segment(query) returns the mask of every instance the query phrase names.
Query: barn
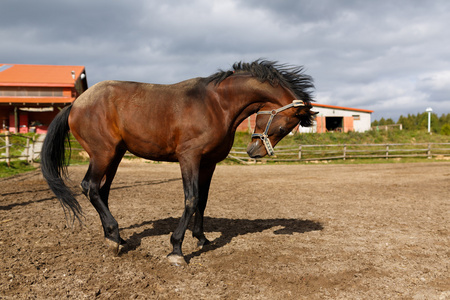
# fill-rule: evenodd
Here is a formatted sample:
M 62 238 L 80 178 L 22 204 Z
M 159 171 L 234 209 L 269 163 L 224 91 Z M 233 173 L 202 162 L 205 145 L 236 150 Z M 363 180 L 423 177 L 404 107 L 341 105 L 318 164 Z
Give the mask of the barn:
M 372 110 L 345 107 L 313 103 L 313 110 L 317 112 L 314 124 L 312 127 L 303 127 L 299 126 L 298 131 L 304 133 L 343 132 L 355 131 L 358 132 L 364 132 L 370 130 L 371 126 L 371 118 Z M 255 113 L 239 125 L 238 130 L 241 131 L 246 131 L 254 129 L 256 116 Z
M 49 124 L 60 110 L 65 106 L 71 103 L 88 88 L 85 68 L 81 66 L 37 65 L 13 64 L 0 64 L 0 131 L 5 131 L 25 133 L 30 132 L 45 133 Z
M 300 132 L 314 132 L 318 133 L 331 132 L 347 132 L 351 131 L 360 132 L 364 132 L 371 129 L 371 118 L 372 110 L 361 109 L 313 103 L 314 111 L 318 112 L 313 127 L 307 128 L 300 128 Z

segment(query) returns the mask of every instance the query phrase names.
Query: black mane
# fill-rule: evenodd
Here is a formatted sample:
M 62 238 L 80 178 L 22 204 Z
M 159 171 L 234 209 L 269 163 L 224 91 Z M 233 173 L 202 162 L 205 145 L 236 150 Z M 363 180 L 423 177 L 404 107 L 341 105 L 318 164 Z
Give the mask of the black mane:
M 233 65 L 233 70 L 225 71 L 221 70 L 207 78 L 207 82 L 214 82 L 218 84 L 230 76 L 237 75 L 244 73 L 248 73 L 257 78 L 262 82 L 268 81 L 273 86 L 280 84 L 289 89 L 300 99 L 308 103 L 313 101 L 311 91 L 314 87 L 313 81 L 312 77 L 303 73 L 304 68 L 302 67 L 289 66 L 284 64 L 278 64 L 278 62 L 263 60 L 257 60 L 251 63 L 238 62 Z

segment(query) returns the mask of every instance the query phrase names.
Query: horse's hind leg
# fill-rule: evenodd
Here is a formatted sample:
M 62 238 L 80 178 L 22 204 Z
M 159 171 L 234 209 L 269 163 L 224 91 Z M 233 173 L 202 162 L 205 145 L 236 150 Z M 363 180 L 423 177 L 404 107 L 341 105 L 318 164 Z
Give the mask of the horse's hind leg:
M 108 168 L 103 180 L 102 179 L 103 184 L 101 185 L 100 192 L 100 196 L 102 200 L 108 208 L 108 201 L 110 188 L 118 167 L 122 158 L 126 151 L 127 150 L 119 150 L 112 161 Z M 91 175 L 92 163 L 90 163 L 87 171 L 80 185 L 83 193 L 89 200 L 89 194 L 88 196 Z
M 83 179 L 80 185 L 81 187 L 82 193 L 87 197 L 88 197 L 89 187 L 90 177 L 91 167 L 91 163 L 90 163 L 87 171 L 84 178 Z
M 112 182 L 116 174 L 119 165 L 126 151 L 127 150 L 119 150 L 116 154 L 114 158 L 109 165 L 106 173 L 105 176 L 104 182 L 102 182 L 99 192 L 100 197 L 103 202 L 109 210 L 109 195 L 111 187 Z M 119 235 L 119 244 L 122 245 L 126 243 Z
M 120 243 L 124 241 L 120 239 L 118 224 L 112 215 L 108 207 L 108 200 L 111 183 L 116 173 L 120 161 L 123 156 L 125 151 L 120 151 L 111 159 L 106 159 L 104 156 L 99 158 L 95 157 L 91 158 L 90 170 L 89 174 L 86 174 L 85 179 L 89 179 L 88 197 L 90 201 L 99 214 L 103 228 L 106 241 L 111 251 L 117 255 L 119 250 Z M 103 177 L 106 177 L 103 185 L 101 186 Z

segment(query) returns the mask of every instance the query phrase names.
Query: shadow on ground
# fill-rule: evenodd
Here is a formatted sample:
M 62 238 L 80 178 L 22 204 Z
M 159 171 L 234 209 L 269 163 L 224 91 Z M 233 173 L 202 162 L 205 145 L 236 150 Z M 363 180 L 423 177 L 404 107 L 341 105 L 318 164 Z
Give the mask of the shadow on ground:
M 185 256 L 188 263 L 194 257 L 198 256 L 202 253 L 214 250 L 222 247 L 228 244 L 235 237 L 252 233 L 257 233 L 269 229 L 282 226 L 282 228 L 275 230 L 273 234 L 289 234 L 323 230 L 323 226 L 319 222 L 315 222 L 310 220 L 292 219 L 285 219 L 281 218 L 273 219 L 258 219 L 254 220 L 242 219 L 217 218 L 205 217 L 204 224 L 207 232 L 220 232 L 221 236 L 214 240 L 208 245 L 199 250 Z M 122 249 L 122 253 L 126 253 L 137 249 L 141 244 L 142 239 L 147 237 L 170 234 L 174 231 L 178 224 L 180 218 L 173 218 L 172 217 L 153 221 L 149 221 L 129 226 L 121 230 L 139 228 L 143 226 L 153 225 L 153 227 L 133 234 L 126 242 L 128 244 Z

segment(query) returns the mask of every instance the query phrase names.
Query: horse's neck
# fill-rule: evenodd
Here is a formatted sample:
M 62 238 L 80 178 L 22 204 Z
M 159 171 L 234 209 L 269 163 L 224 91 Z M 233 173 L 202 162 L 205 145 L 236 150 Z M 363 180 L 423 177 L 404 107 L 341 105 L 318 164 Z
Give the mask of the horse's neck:
M 266 103 L 271 101 L 274 97 L 273 93 L 274 89 L 268 89 L 267 84 L 263 84 L 255 81 L 248 80 L 241 82 L 235 82 L 235 84 L 223 84 L 219 93 L 223 97 L 218 101 L 221 101 L 221 106 L 226 108 L 227 113 L 231 128 L 236 129 L 238 125 L 251 115 L 255 113 L 263 107 Z

